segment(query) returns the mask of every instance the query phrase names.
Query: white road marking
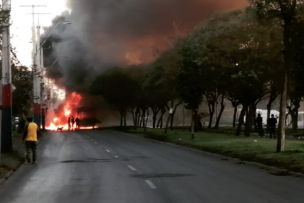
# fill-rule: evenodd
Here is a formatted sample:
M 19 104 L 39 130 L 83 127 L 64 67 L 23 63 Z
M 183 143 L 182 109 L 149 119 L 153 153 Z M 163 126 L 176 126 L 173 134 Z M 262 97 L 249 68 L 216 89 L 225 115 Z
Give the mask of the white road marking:
M 109 153 L 110 153 L 110 150 L 104 150 Z
M 118 156 L 115 156 L 115 158 L 118 158 Z
M 98 144 L 96 141 L 95 144 Z
M 128 166 L 131 170 L 136 171 L 136 169 L 130 165 Z
M 149 180 L 145 180 L 145 181 L 149 186 L 151 189 L 156 189 L 157 187 Z

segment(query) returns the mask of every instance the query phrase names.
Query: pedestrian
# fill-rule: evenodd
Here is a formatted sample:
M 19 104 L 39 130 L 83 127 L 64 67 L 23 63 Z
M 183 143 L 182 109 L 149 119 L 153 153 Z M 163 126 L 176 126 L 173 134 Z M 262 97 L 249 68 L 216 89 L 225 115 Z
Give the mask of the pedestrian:
M 276 139 L 275 132 L 276 125 L 277 123 L 277 119 L 273 117 L 275 116 L 272 114 L 270 119 L 269 120 L 269 126 L 270 134 L 270 138 L 271 140 L 273 136 L 274 139 Z
M 28 117 L 27 120 L 28 124 L 25 127 L 24 133 L 23 134 L 22 143 L 25 143 L 26 155 L 27 164 L 28 163 L 36 164 L 36 153 L 37 143 L 38 139 L 37 139 L 39 132 L 38 126 L 37 124 L 33 122 L 33 118 L 32 117 Z M 32 160 L 30 155 L 32 152 Z
M 24 118 L 22 117 L 21 116 L 19 123 L 18 129 L 18 133 L 23 133 L 24 131 L 25 126 L 26 122 Z
M 76 128 L 79 129 L 80 125 L 79 127 L 80 120 L 77 116 L 75 120 L 76 126 Z
M 258 133 L 260 137 L 264 136 L 263 125 L 263 120 L 260 114 L 259 113 L 256 119 L 256 123 L 258 128 Z
M 72 118 L 68 117 L 68 130 L 70 130 L 71 126 L 71 119 Z
M 74 126 L 75 121 L 73 115 L 71 118 L 71 125 L 72 123 L 71 127 L 73 130 Z

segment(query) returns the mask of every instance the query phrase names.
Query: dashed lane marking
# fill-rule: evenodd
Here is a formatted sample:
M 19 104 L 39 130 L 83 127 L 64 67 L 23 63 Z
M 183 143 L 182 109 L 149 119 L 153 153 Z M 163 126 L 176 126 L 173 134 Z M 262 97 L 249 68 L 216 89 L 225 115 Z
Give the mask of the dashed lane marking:
M 117 156 L 115 156 L 115 158 L 120 158 Z
M 104 150 L 109 153 L 110 153 L 110 150 Z
M 130 165 L 128 166 L 131 170 L 136 171 L 136 167 L 135 169 L 134 167 Z
M 154 183 L 149 180 L 145 180 L 146 184 L 147 183 L 151 189 L 156 189 L 157 187 L 153 184 Z

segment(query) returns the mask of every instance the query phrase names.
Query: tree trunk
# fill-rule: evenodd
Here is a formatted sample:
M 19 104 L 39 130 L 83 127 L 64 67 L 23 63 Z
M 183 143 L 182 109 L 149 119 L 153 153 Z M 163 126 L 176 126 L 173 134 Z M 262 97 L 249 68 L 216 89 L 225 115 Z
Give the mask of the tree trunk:
M 271 108 L 272 102 L 270 98 L 269 101 L 267 105 L 267 122 L 266 120 L 267 126 L 267 131 L 269 131 L 269 121 L 271 112 Z
M 162 130 L 163 124 L 163 114 L 161 117 L 160 123 L 160 127 Z
M 237 127 L 236 126 L 236 118 L 237 110 L 237 106 L 234 107 L 233 121 L 233 128 Z
M 163 116 L 163 115 L 162 113 L 159 119 L 157 124 L 157 128 L 161 127 L 160 126 L 161 121 Z
M 277 147 L 276 152 L 283 152 L 285 149 L 285 126 L 286 128 L 285 120 L 287 101 L 287 90 L 288 76 L 286 71 L 284 77 L 283 90 L 281 95 L 280 104 L 280 110 L 279 123 L 278 130 L 277 143 Z
M 132 111 L 132 116 L 133 120 L 134 130 L 138 129 L 137 128 L 137 124 L 136 111 L 135 113 L 133 109 Z
M 156 115 L 153 114 L 153 126 L 154 130 L 156 126 L 156 119 L 157 121 Z
M 152 109 L 151 107 L 153 114 L 153 118 L 152 116 L 153 122 L 153 128 L 157 127 L 156 126 L 156 124 L 157 116 L 160 110 L 161 109 L 157 107 L 153 107 Z
M 146 118 L 144 118 L 144 132 L 146 132 L 148 122 L 149 116 L 149 111 L 147 108 L 146 113 L 147 111 L 146 116 Z
M 165 129 L 164 133 L 167 133 L 167 131 L 170 119 L 171 115 L 169 112 L 168 117 L 166 123 Z
M 124 110 L 124 127 L 126 127 L 127 126 L 126 121 L 126 110 Z
M 157 128 L 160 128 L 158 127 L 162 128 L 163 118 L 164 113 L 165 115 L 166 109 L 165 108 L 161 108 L 161 110 L 160 108 L 161 114 L 157 124 Z
M 214 112 L 215 106 L 214 102 L 213 104 L 208 104 L 209 110 L 209 114 L 210 118 L 209 116 L 209 121 L 208 128 L 211 128 L 212 126 Z
M 292 114 L 292 127 L 293 131 L 297 131 L 298 127 L 298 110 L 296 109 L 294 109 L 294 112 Z
M 181 102 L 178 103 L 174 106 L 172 116 L 171 114 L 170 127 L 172 131 L 173 129 L 174 118 L 176 111 L 177 107 L 181 104 L 183 103 Z
M 123 127 L 123 111 L 121 110 L 119 111 L 120 115 L 120 127 Z
M 192 113 L 191 128 L 191 139 L 192 139 L 196 138 L 194 136 L 195 131 L 194 127 L 196 119 L 196 115 L 197 113 L 195 109 L 192 109 Z
M 171 113 L 170 124 L 170 130 L 173 130 L 173 125 L 175 113 L 175 111 L 174 109 L 172 115 Z
M 258 127 L 255 121 L 256 119 L 256 115 L 257 117 L 256 112 L 256 108 L 257 110 L 256 103 L 253 107 L 252 111 L 253 110 L 252 114 L 253 112 L 252 117 L 252 123 L 254 124 L 254 128 L 256 132 L 258 129 Z
M 219 114 L 217 118 L 216 123 L 214 128 L 217 129 L 218 129 L 221 117 L 223 112 L 225 108 L 224 99 L 224 94 L 222 94 L 221 101 L 221 106 Z
M 241 132 L 242 125 L 244 124 L 244 118 L 246 110 L 248 107 L 248 105 L 244 105 L 244 103 L 239 117 L 239 121 L 236 132 L 236 136 L 239 136 Z
M 252 130 L 252 122 L 254 117 L 255 111 L 255 104 L 253 103 L 254 104 L 250 104 L 249 107 L 249 111 L 247 116 L 246 119 L 245 131 L 244 135 L 247 137 L 249 137 Z
M 140 127 L 145 127 L 145 117 L 146 109 L 142 109 L 142 112 L 140 122 Z

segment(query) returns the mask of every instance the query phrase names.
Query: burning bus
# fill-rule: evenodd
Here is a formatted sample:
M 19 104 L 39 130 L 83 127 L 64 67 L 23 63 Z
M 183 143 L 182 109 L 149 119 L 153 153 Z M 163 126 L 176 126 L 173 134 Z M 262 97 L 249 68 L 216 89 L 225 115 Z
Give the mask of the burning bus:
M 101 124 L 101 122 L 97 119 L 95 114 L 96 110 L 95 108 L 91 107 L 79 107 L 77 111 L 78 118 L 80 119 L 80 128 L 87 128 L 91 127 L 94 128 L 99 124 Z
M 79 129 L 92 129 L 96 127 L 97 125 L 101 123 L 95 116 L 96 109 L 95 109 L 91 107 L 79 107 L 82 98 L 80 94 L 74 93 L 72 93 L 66 97 L 64 101 L 61 105 L 59 105 L 57 109 L 50 108 L 47 115 L 46 122 L 46 129 L 51 130 L 56 130 L 60 129 L 63 130 L 76 129 L 76 125 L 74 123 L 74 126 L 69 126 L 69 119 L 70 117 L 70 121 L 73 116 L 75 120 L 78 116 L 79 122 Z

